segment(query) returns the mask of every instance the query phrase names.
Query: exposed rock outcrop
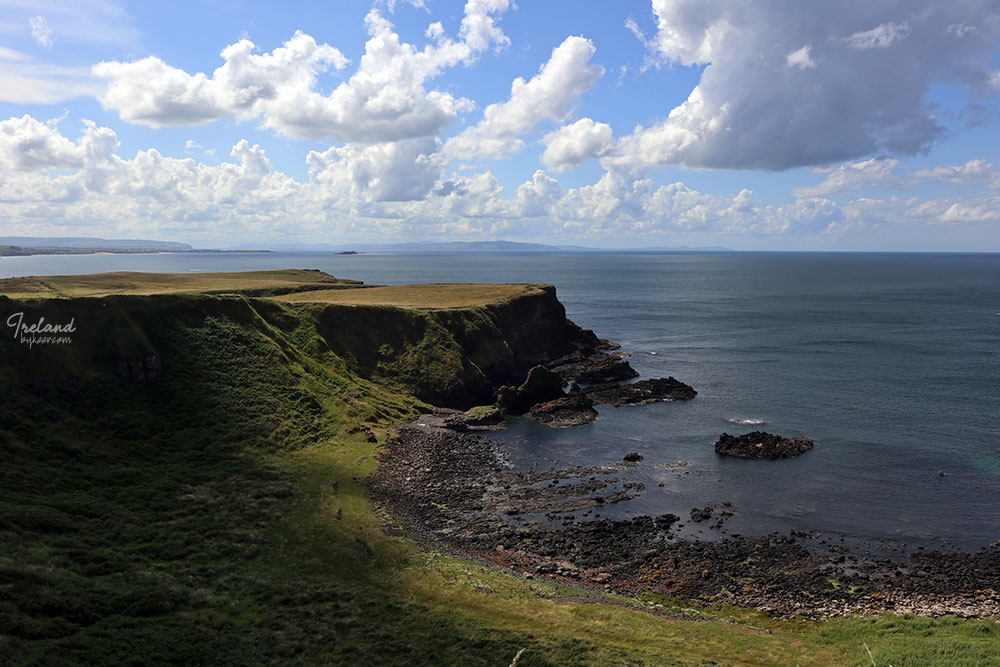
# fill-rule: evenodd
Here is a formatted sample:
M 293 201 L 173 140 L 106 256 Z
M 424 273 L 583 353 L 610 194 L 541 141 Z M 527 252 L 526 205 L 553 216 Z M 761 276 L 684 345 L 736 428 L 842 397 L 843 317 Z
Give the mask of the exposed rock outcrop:
M 562 357 L 550 363 L 548 367 L 567 381 L 573 380 L 577 382 L 589 384 L 611 382 L 630 379 L 639 375 L 631 366 L 627 360 L 601 352 L 592 352 L 584 349 Z
M 780 436 L 760 431 L 755 431 L 741 436 L 732 436 L 724 432 L 715 444 L 715 451 L 720 454 L 742 458 L 774 460 L 795 457 L 813 448 L 815 442 L 804 437 L 784 438 Z
M 443 422 L 443 427 L 457 431 L 490 431 L 503 429 L 505 422 L 503 412 L 498 408 L 491 406 L 479 406 L 469 410 L 448 415 Z
M 530 370 L 524 382 L 519 387 L 503 386 L 498 390 L 496 404 L 498 408 L 509 414 L 518 415 L 526 413 L 535 405 L 555 400 L 566 396 L 563 387 L 564 383 L 561 377 L 552 371 L 542 366 L 536 366 Z
M 504 413 L 516 415 L 525 414 L 530 418 L 554 427 L 566 427 L 586 424 L 594 421 L 599 416 L 593 406 L 600 404 L 616 407 L 674 400 L 687 400 L 695 397 L 697 393 L 692 387 L 671 377 L 644 380 L 630 384 L 607 384 L 583 388 L 575 381 L 571 382 L 568 394 L 563 391 L 563 378 L 554 371 L 540 366 L 531 369 L 525 382 L 518 387 L 504 386 L 499 389 L 496 404 Z
M 535 420 L 557 428 L 582 425 L 594 421 L 598 415 L 597 411 L 593 408 L 593 402 L 586 396 L 577 393 L 535 405 L 528 411 L 527 416 Z
M 625 405 L 637 405 L 670 400 L 687 400 L 693 398 L 698 394 L 692 387 L 671 377 L 642 380 L 629 384 L 620 384 L 590 387 L 580 391 L 596 404 L 603 404 L 618 407 Z

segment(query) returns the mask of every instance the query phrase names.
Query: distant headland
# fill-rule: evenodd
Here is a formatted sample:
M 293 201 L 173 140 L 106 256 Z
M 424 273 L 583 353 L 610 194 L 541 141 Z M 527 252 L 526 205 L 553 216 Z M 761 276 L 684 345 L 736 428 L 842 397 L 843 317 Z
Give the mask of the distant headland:
M 169 252 L 174 253 L 212 253 L 231 252 L 227 250 L 195 248 L 188 243 L 152 240 L 130 239 L 107 239 L 92 237 L 0 237 L 0 256 L 60 255 L 75 254 L 145 254 Z M 266 250 L 245 250 L 241 252 L 269 252 Z

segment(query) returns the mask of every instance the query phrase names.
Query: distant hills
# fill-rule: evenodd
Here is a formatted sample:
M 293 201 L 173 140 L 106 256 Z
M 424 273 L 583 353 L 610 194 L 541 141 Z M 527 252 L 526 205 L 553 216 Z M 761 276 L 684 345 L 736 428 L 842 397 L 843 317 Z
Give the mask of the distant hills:
M 620 249 L 597 248 L 572 245 L 554 245 L 496 240 L 492 241 L 460 242 L 415 242 L 387 244 L 358 243 L 354 244 L 304 243 L 267 244 L 254 243 L 228 248 L 232 250 L 246 250 L 265 249 L 284 252 L 342 252 L 346 251 L 367 252 L 475 252 L 488 253 L 507 252 L 530 253 L 634 251 L 669 251 L 684 252 L 729 251 L 729 248 L 713 246 L 707 247 L 641 247 Z
M 91 237 L 33 237 L 9 236 L 0 238 L 0 256 L 19 256 L 49 254 L 129 253 L 182 252 L 197 252 L 193 247 L 185 243 L 148 240 L 124 239 L 106 239 Z
M 106 239 L 94 237 L 43 237 L 8 236 L 0 238 L 0 256 L 18 256 L 48 254 L 139 253 L 176 252 L 185 253 L 242 252 L 337 252 L 343 254 L 353 254 L 370 252 L 427 253 L 543 253 L 566 252 L 637 252 L 641 251 L 674 252 L 686 252 L 727 251 L 731 249 L 721 247 L 640 247 L 620 249 L 596 248 L 572 245 L 553 245 L 499 240 L 466 242 L 415 242 L 378 244 L 370 243 L 348 244 L 314 243 L 250 243 L 219 250 L 197 249 L 186 243 L 136 239 Z
M 100 250 L 151 251 L 155 252 L 186 251 L 193 250 L 192 246 L 185 243 L 149 240 L 125 239 L 107 239 L 92 237 L 30 237 L 8 236 L 0 238 L 0 245 L 18 247 L 28 249 L 39 249 L 88 250 L 95 251 Z

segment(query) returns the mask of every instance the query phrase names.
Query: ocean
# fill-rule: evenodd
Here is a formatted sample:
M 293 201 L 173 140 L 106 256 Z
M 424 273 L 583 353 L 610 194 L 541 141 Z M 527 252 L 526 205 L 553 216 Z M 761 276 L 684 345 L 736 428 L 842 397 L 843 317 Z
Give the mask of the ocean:
M 268 253 L 42 256 L 0 259 L 0 277 L 114 271 L 230 271 L 276 268 L 317 268 L 338 276 L 378 284 L 437 282 L 541 282 L 554 284 L 571 320 L 621 344 L 642 378 L 675 376 L 700 392 L 692 401 L 619 408 L 601 407 L 596 423 L 570 429 L 554 429 L 519 419 L 498 436 L 507 443 L 511 461 L 522 468 L 615 463 L 630 451 L 644 455 L 632 475 L 646 485 L 639 498 L 605 510 L 605 516 L 674 513 L 686 518 L 691 508 L 730 502 L 734 515 L 725 523 L 726 534 L 758 535 L 810 530 L 830 539 L 912 549 L 973 550 L 1000 539 L 1000 254 L 975 254 L 590 252 L 509 254 L 390 254 Z M 757 430 L 815 439 L 815 449 L 793 460 L 749 461 L 717 456 L 712 445 L 722 432 L 736 434 Z M 716 539 L 723 533 L 689 523 L 685 530 L 703 539 Z

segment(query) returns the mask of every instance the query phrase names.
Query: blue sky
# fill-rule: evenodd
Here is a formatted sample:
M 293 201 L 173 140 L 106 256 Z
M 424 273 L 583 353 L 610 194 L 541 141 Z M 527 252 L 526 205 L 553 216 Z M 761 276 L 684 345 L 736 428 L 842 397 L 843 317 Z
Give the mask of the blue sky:
M 1000 9 L 986 0 L 945 4 L 928 0 L 829 3 L 765 0 L 510 3 L 506 0 L 291 3 L 248 2 L 142 3 L 0 0 L 0 235 L 87 235 L 160 238 L 204 245 L 290 241 L 517 240 L 613 247 L 721 245 L 743 249 L 1000 251 L 1000 133 Z

